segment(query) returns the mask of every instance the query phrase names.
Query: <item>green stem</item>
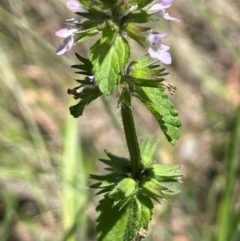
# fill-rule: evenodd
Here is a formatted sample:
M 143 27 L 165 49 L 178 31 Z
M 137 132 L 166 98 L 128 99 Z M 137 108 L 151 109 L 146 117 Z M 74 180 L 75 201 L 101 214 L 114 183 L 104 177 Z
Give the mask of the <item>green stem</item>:
M 141 170 L 141 158 L 139 146 L 136 133 L 133 117 L 131 107 L 131 102 L 130 100 L 128 104 L 127 104 L 123 102 L 121 105 L 121 113 L 123 124 L 124 131 L 130 156 L 131 164 L 131 168 L 132 178 L 136 180 L 140 178 Z

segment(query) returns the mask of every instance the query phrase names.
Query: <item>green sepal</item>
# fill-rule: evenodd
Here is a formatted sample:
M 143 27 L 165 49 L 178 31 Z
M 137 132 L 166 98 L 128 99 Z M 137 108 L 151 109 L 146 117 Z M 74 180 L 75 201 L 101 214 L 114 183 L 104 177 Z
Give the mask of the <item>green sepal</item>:
M 118 105 L 121 109 L 122 106 L 126 106 L 130 107 L 131 105 L 131 95 L 129 91 L 127 90 L 125 89 L 127 88 L 122 88 L 120 92 L 120 94 L 118 100 Z
M 146 175 L 157 179 L 158 181 L 163 182 L 178 182 L 182 179 L 180 178 L 184 175 L 180 172 L 181 166 L 177 165 L 166 165 L 156 164 L 152 164 L 152 166 L 148 169 L 146 171 Z
M 140 24 L 146 23 L 151 21 L 151 16 L 145 11 L 140 10 L 142 11 L 138 12 L 135 12 L 128 14 L 128 16 L 131 22 L 137 24 L 135 23 Z
M 101 182 L 100 182 L 90 185 L 89 188 L 96 188 L 94 189 L 103 188 L 107 188 L 112 187 L 115 183 L 116 182 L 103 181 Z
M 82 64 L 74 65 L 71 66 L 71 68 L 75 68 L 76 69 L 81 70 L 81 72 L 75 72 L 77 73 L 89 76 L 93 74 L 92 73 L 93 66 L 90 60 L 86 58 L 83 57 L 77 53 L 75 53 L 75 54 L 78 59 Z
M 102 199 L 97 207 L 97 222 L 98 222 L 96 230 L 97 230 L 97 241 L 108 241 L 117 240 L 132 241 L 137 239 L 138 234 L 141 229 L 147 230 L 150 221 L 152 216 L 153 205 L 151 199 L 138 193 L 122 208 L 120 210 L 118 205 L 114 205 L 114 199 L 107 195 Z
M 163 88 L 156 88 L 138 87 L 138 85 L 135 89 L 136 96 L 152 114 L 155 117 L 159 124 L 167 139 L 173 144 L 175 144 L 176 140 L 180 137 L 180 130 L 181 123 L 178 117 L 178 112 L 174 109 L 173 105 L 168 98 L 168 97 L 165 93 Z
M 103 35 L 101 40 L 97 41 L 91 48 L 90 53 L 90 59 L 94 66 L 93 70 L 96 82 L 99 86 L 101 92 L 105 94 L 109 94 L 113 92 L 116 88 L 119 83 L 125 66 L 130 56 L 130 51 L 128 43 L 124 38 L 118 35 L 115 37 L 113 33 L 109 33 L 109 31 L 105 31 Z M 107 41 L 109 35 L 113 34 L 111 41 Z
M 146 6 L 151 4 L 153 1 L 154 0 L 132 0 L 132 2 L 138 4 L 138 8 L 140 9 L 146 7 Z
M 80 43 L 89 39 L 90 39 L 99 33 L 99 30 L 97 28 L 94 28 L 90 29 L 83 31 L 79 32 L 81 33 L 76 33 L 76 42 L 79 43 Z
M 117 184 L 116 180 L 112 181 L 114 182 L 104 181 L 103 181 L 90 185 L 89 188 L 98 189 L 102 189 L 95 194 L 97 195 L 104 193 L 107 193 L 111 191 Z
M 137 86 L 148 87 L 153 87 L 158 88 L 162 86 L 162 80 L 163 82 L 165 76 L 169 74 L 165 72 L 165 68 L 160 69 L 159 67 L 160 67 L 159 63 L 156 59 L 152 59 L 149 55 L 144 55 L 130 63 L 127 69 L 127 77 L 128 77 L 127 81 L 128 83 L 132 81 L 133 84 Z
M 152 140 L 152 138 L 147 139 L 149 140 L 143 141 L 142 141 L 140 145 L 141 155 L 141 162 L 144 169 L 146 169 L 152 166 L 153 161 L 152 158 L 157 146 L 158 142 L 153 143 Z
M 134 40 L 138 43 L 143 46 L 145 46 L 146 40 L 146 36 L 145 36 L 147 31 L 151 29 L 146 27 L 135 25 L 137 24 L 132 23 L 128 23 L 125 29 L 126 32 L 128 36 Z
M 128 201 L 130 201 L 133 195 L 136 194 L 137 190 L 137 185 L 136 181 L 131 178 L 127 177 L 127 178 L 122 179 L 118 184 L 109 194 L 109 196 L 114 198 L 114 206 L 116 205 L 120 205 L 120 209 L 121 208 L 126 205 Z
M 101 181 L 91 185 L 90 188 L 96 188 L 101 189 L 96 195 L 103 193 L 110 192 L 124 179 L 127 178 L 130 172 L 130 161 L 127 159 L 123 157 L 119 157 L 110 153 L 105 150 L 106 155 L 108 156 L 110 160 L 106 159 L 100 159 L 101 162 L 107 165 L 108 166 L 104 169 L 109 171 L 111 172 L 105 175 L 95 175 L 91 174 L 89 178 L 94 179 L 98 181 Z
M 166 183 L 168 184 L 164 184 L 164 185 L 166 189 L 164 190 L 162 190 L 162 192 L 165 196 L 166 197 L 168 198 L 180 193 L 179 187 L 178 189 L 176 185 L 177 184 L 170 183 Z
M 130 163 L 128 159 L 123 158 L 119 158 L 119 161 L 113 160 L 115 161 L 104 159 L 99 159 L 99 161 L 100 161 L 108 166 L 110 167 L 107 167 L 104 169 L 112 172 L 116 172 L 129 173 L 130 171 Z
M 82 115 L 83 111 L 86 106 L 87 105 L 91 102 L 96 99 L 100 96 L 102 95 L 102 94 L 98 87 L 96 85 L 95 88 L 86 88 L 82 90 L 82 92 L 75 94 L 78 95 L 74 98 L 81 98 L 80 102 L 77 104 L 69 108 L 70 110 L 71 115 L 76 118 Z
M 81 29 L 86 29 L 95 27 L 101 24 L 109 18 L 106 13 L 106 12 L 101 9 L 101 7 L 99 7 L 93 3 L 92 2 L 92 6 L 88 9 L 88 12 L 76 12 L 76 14 L 81 16 L 82 17 L 86 19 L 85 21 L 81 22 L 80 27 L 81 25 Z M 90 0 L 92 1 L 94 0 Z
M 90 177 L 92 179 L 100 181 L 105 181 L 113 183 L 117 183 L 124 178 L 128 176 L 127 175 L 119 173 L 108 173 L 110 174 L 102 175 L 98 175 L 90 174 L 89 178 Z
M 90 7 L 90 1 L 86 0 L 77 0 L 87 9 L 91 8 Z
M 159 61 L 156 59 L 151 58 L 148 54 L 146 55 L 144 55 L 136 59 L 130 63 L 128 68 L 131 70 L 129 73 L 130 76 L 132 76 L 135 70 L 143 69 L 143 70 L 147 68 L 152 69 L 158 69 L 157 73 L 162 73 L 165 69 L 158 70 L 159 66 L 160 68 Z
M 149 177 L 145 176 L 141 181 L 139 185 L 140 188 L 142 193 L 145 195 L 146 195 L 159 202 L 159 199 L 166 199 L 166 198 L 162 191 L 167 189 L 167 188 L 160 184 L 156 179 Z

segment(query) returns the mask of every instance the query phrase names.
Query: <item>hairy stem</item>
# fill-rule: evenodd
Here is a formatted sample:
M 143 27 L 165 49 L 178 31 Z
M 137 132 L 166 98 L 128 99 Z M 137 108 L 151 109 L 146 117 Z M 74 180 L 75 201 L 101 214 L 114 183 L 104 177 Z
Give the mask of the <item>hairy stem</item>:
M 121 113 L 123 124 L 124 131 L 130 156 L 131 164 L 131 168 L 132 178 L 136 180 L 140 178 L 141 170 L 141 158 L 139 146 L 138 142 L 134 123 L 131 106 L 131 101 L 127 104 L 123 102 L 121 105 Z

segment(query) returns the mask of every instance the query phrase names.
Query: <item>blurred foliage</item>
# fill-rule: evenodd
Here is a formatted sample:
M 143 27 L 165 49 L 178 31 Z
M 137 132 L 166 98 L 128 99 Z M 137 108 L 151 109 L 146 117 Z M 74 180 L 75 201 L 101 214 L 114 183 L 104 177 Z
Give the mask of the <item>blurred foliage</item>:
M 62 57 L 56 56 L 55 49 L 62 43 L 53 33 L 63 27 L 66 17 L 71 17 L 65 6 L 65 1 L 47 0 L 40 1 L 28 0 L 0 0 L 0 150 L 0 240 L 6 241 L 95 240 L 95 208 L 97 200 L 87 188 L 90 184 L 86 177 L 97 168 L 99 174 L 104 168 L 96 162 L 98 157 L 104 157 L 103 148 L 115 153 L 127 154 L 121 129 L 116 127 L 119 114 L 116 110 L 115 96 L 99 100 L 87 107 L 82 117 L 78 120 L 73 120 L 68 111 L 69 102 L 66 90 L 74 85 L 74 75 L 69 66 L 75 63 L 74 50 L 86 54 L 88 43 L 74 47 L 73 51 Z M 167 71 L 171 73 L 168 82 L 173 82 L 179 89 L 172 99 L 179 112 L 183 124 L 181 137 L 174 147 L 166 142 L 156 123 L 139 102 L 134 103 L 134 112 L 139 134 L 144 138 L 154 135 L 156 139 L 160 139 L 156 159 L 160 164 L 182 164 L 185 176 L 181 194 L 173 198 L 171 202 L 155 206 L 155 212 L 147 240 L 162 241 L 213 241 L 238 241 L 240 234 L 240 213 L 239 152 L 240 112 L 238 107 L 240 102 L 240 1 L 229 0 L 191 1 L 176 0 L 170 14 L 181 19 L 181 23 L 177 24 L 163 21 L 152 27 L 156 30 L 169 33 L 167 38 L 164 42 L 170 45 L 174 63 Z

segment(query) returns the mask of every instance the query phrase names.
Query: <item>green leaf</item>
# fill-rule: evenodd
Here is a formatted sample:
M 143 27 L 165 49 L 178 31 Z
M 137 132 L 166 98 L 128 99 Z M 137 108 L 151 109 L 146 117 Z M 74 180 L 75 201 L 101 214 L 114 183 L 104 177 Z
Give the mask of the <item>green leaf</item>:
M 145 169 L 149 168 L 152 164 L 153 162 L 152 157 L 156 149 L 158 142 L 154 143 L 152 143 L 152 138 L 150 138 L 146 141 L 141 143 L 140 149 L 141 151 L 141 162 L 144 168 Z
M 152 200 L 148 197 L 137 194 L 121 209 L 119 209 L 119 206 L 114 206 L 114 199 L 106 196 L 101 200 L 97 208 L 97 220 L 98 224 L 96 229 L 97 231 L 97 240 L 100 241 L 113 241 L 111 240 L 120 241 L 133 241 L 137 237 L 140 230 L 143 229 L 148 230 L 148 225 L 151 219 L 153 207 Z
M 147 109 L 151 112 L 158 122 L 167 139 L 173 144 L 175 144 L 176 140 L 180 137 L 180 130 L 181 123 L 178 117 L 178 112 L 174 109 L 173 105 L 168 98 L 168 97 L 165 93 L 163 88 L 158 88 L 136 87 L 135 89 L 137 97 L 144 105 Z
M 79 98 L 81 98 L 80 102 L 79 103 L 75 105 L 70 107 L 70 112 L 72 116 L 76 118 L 82 115 L 84 109 L 86 105 L 87 105 L 91 102 L 97 98 L 102 95 L 102 94 L 97 86 L 96 88 L 88 88 L 84 89 L 80 94 L 79 92 Z
M 92 63 L 94 67 L 93 70 L 96 81 L 102 93 L 107 94 L 112 93 L 115 89 L 121 78 L 122 73 L 130 55 L 130 52 L 128 43 L 123 37 L 119 36 L 113 37 L 112 41 L 105 41 L 107 36 L 103 35 L 102 41 L 97 41 L 95 45 L 91 47 L 90 54 L 90 58 Z

